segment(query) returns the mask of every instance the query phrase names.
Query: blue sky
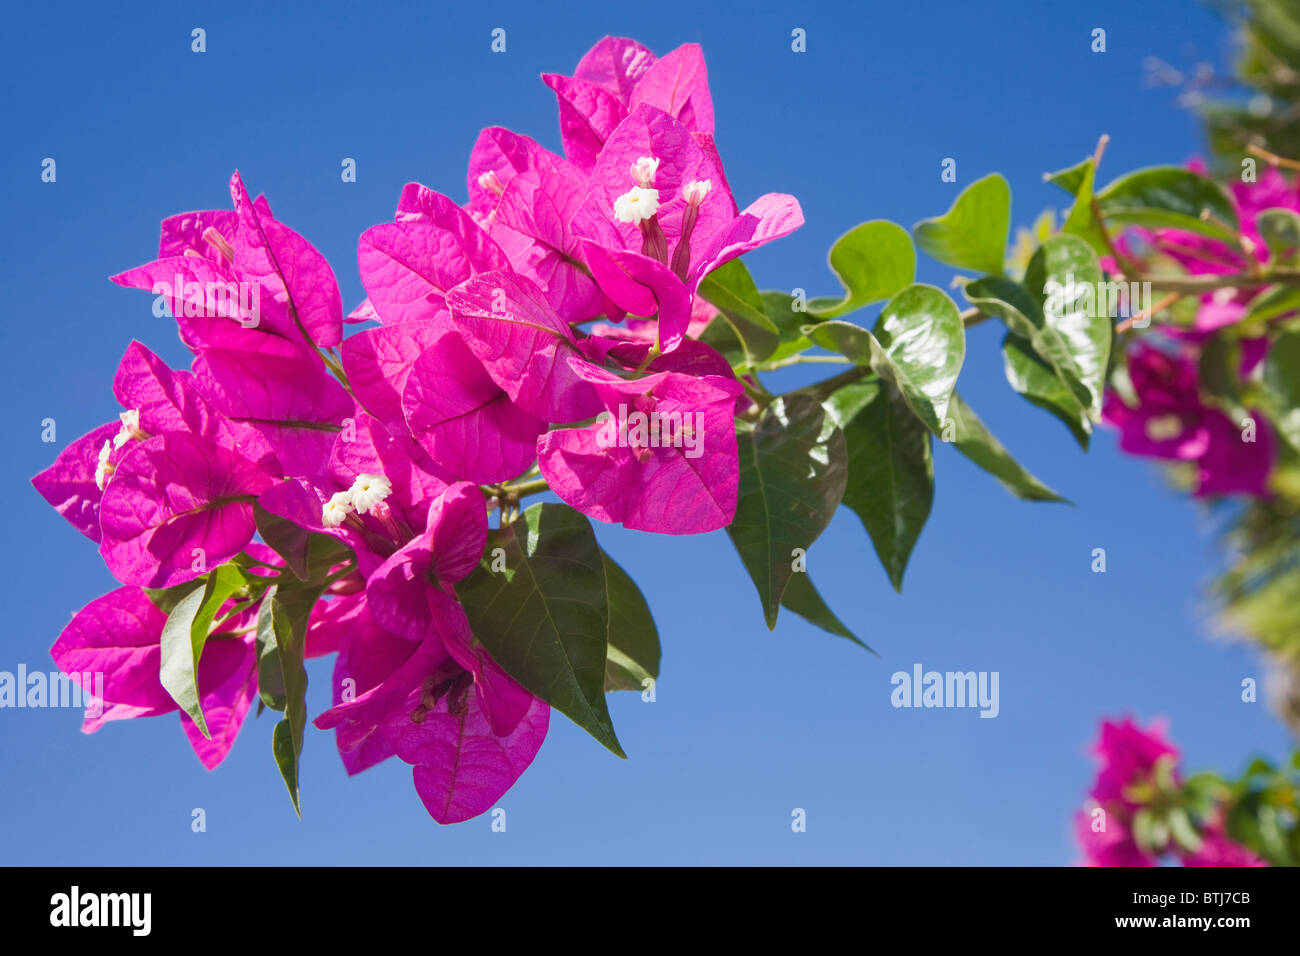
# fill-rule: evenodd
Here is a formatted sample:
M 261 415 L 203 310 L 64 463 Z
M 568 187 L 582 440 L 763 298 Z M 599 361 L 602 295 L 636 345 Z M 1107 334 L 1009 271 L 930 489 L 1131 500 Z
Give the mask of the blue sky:
M 600 540 L 646 591 L 661 632 L 665 661 L 655 703 L 617 694 L 611 711 L 630 760 L 620 761 L 558 714 L 538 759 L 502 802 L 507 832 L 492 833 L 487 817 L 445 829 L 430 821 L 397 760 L 347 780 L 329 734 L 310 730 L 303 765 L 303 821 L 296 820 L 270 754 L 270 718 L 250 719 L 228 761 L 213 774 L 201 769 L 173 716 L 118 724 L 84 737 L 74 710 L 0 710 L 0 863 L 139 864 L 721 863 L 1064 864 L 1076 859 L 1069 824 L 1093 773 L 1086 750 L 1103 715 L 1166 716 L 1191 768 L 1240 769 L 1254 753 L 1281 755 L 1287 738 L 1264 704 L 1240 702 L 1240 680 L 1264 674 L 1246 647 L 1212 638 L 1201 589 L 1217 559 L 1208 516 L 1167 489 L 1150 463 L 1121 456 L 1105 431 L 1084 456 L 1059 422 L 1012 394 L 1003 378 L 995 324 L 972 329 L 960 390 L 1006 445 L 1075 506 L 1021 503 L 947 447 L 936 448 L 936 502 L 899 597 L 893 592 L 855 515 L 843 511 L 809 553 L 810 572 L 839 615 L 882 654 L 877 659 L 790 616 L 768 633 L 753 589 L 725 533 L 667 539 L 600 526 Z M 559 149 L 553 97 L 537 74 L 568 71 L 602 34 L 632 35 L 661 54 L 688 40 L 705 46 L 727 176 L 741 204 L 768 190 L 794 193 L 804 206 L 806 227 L 746 259 L 761 287 L 836 293 L 824 256 L 835 237 L 867 218 L 912 222 L 945 210 L 961 186 L 994 169 L 1011 181 L 1017 223 L 1064 198 L 1039 178 L 1090 153 L 1102 131 L 1112 136 L 1103 171 L 1185 160 L 1202 148 L 1195 118 L 1175 108 L 1170 90 L 1143 88 L 1142 58 L 1225 63 L 1228 32 L 1210 10 L 1181 1 L 1006 4 L 769 3 L 539 4 L 485 4 L 329 3 L 146 5 L 46 4 L 6 9 L 0 63 L 6 97 L 0 259 L 8 300 L 0 390 L 8 420 L 0 497 L 9 504 L 3 571 L 9 594 L 0 670 L 51 668 L 47 651 L 73 611 L 115 585 L 91 545 L 43 504 L 28 482 L 67 442 L 117 414 L 111 375 L 132 337 L 179 366 L 189 361 L 168 320 L 153 317 L 150 297 L 114 287 L 105 277 L 153 257 L 160 218 L 183 209 L 226 207 L 232 169 L 330 258 L 349 308 L 363 296 L 355 265 L 356 236 L 390 216 L 402 184 L 414 179 L 463 200 L 467 153 L 480 127 L 503 124 Z M 1000 715 L 890 707 L 890 674 L 919 662 L 927 669 L 1000 672 Z M 310 667 L 309 710 L 327 706 L 328 663 Z M 942 158 L 958 159 L 958 186 L 939 181 Z M 925 262 L 920 278 L 946 286 L 950 271 Z M 507 53 L 489 52 L 492 28 L 507 29 Z M 1092 28 L 1107 29 L 1107 53 L 1089 52 Z M 1107 549 L 1107 574 L 1089 572 L 1094 547 Z M 39 439 L 44 418 L 57 420 L 58 446 Z M 191 28 L 206 29 L 207 53 L 190 52 Z M 57 183 L 40 182 L 42 158 L 56 158 Z M 357 160 L 358 182 L 339 181 L 344 157 Z M 793 28 L 807 30 L 807 53 L 790 52 Z M 791 832 L 792 809 L 807 810 L 807 833 Z M 206 811 L 207 832 L 191 832 L 193 809 Z M 771 384 L 799 384 L 802 370 Z

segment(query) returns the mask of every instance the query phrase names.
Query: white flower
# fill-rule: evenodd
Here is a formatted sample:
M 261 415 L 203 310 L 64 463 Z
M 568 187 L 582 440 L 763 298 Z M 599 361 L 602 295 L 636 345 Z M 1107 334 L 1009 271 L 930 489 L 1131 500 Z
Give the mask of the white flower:
M 127 442 L 141 434 L 140 425 L 139 410 L 129 410 L 118 414 L 122 425 L 112 441 L 115 448 L 119 448 Z
M 360 474 L 349 489 L 350 501 L 358 514 L 365 514 L 373 507 L 386 499 L 392 492 L 391 482 L 383 475 Z
M 350 492 L 344 491 L 333 494 L 323 507 L 322 516 L 322 523 L 327 527 L 337 527 L 343 523 L 348 515 L 353 512 L 353 504 Z
M 492 192 L 498 196 L 503 194 L 505 187 L 495 171 L 489 170 L 479 175 L 477 182 L 479 186 Z
M 683 186 L 683 197 L 688 204 L 697 208 L 701 205 L 711 188 L 711 180 L 707 180 L 700 181 L 693 181 L 689 182 Z
M 95 483 L 102 492 L 108 477 L 114 470 L 109 460 L 113 447 L 112 442 L 106 440 L 100 451 L 95 476 Z
M 632 190 L 616 199 L 613 206 L 615 218 L 622 222 L 637 224 L 654 216 L 659 207 L 659 192 L 654 188 L 634 187 Z
M 1186 430 L 1182 421 L 1176 414 L 1170 414 L 1152 417 L 1146 421 L 1144 430 L 1148 438 L 1153 441 L 1168 441 L 1178 437 Z
M 649 157 L 640 157 L 631 167 L 631 175 L 640 187 L 652 187 L 660 162 L 659 158 Z

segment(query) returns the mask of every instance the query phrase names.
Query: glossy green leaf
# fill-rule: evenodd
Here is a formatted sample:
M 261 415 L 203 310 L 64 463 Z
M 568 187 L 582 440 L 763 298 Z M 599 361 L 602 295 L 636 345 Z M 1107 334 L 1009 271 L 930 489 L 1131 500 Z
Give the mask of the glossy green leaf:
M 619 757 L 626 756 L 615 734 L 604 697 L 609 625 L 609 600 L 604 557 L 587 518 L 565 504 L 542 503 L 531 506 L 511 524 L 490 533 L 486 554 L 499 547 L 505 552 L 505 571 L 493 572 L 488 559 L 455 587 L 477 640 L 486 647 L 495 661 L 525 688 L 566 715 Z
M 808 334 L 819 345 L 842 354 L 858 364 L 868 366 L 879 376 L 897 387 L 910 408 L 937 435 L 964 358 L 965 348 L 964 325 L 955 303 L 938 288 L 919 284 L 908 287 L 889 301 L 876 324 L 874 334 L 850 323 L 832 320 L 812 328 Z
M 820 298 L 808 302 L 808 312 L 820 318 L 835 318 L 874 302 L 889 298 L 912 283 L 915 277 L 916 255 L 910 236 L 901 226 L 887 220 L 874 220 L 860 224 L 836 240 L 829 253 L 828 263 L 846 291 L 842 299 Z
M 739 497 L 736 514 L 727 531 L 757 589 L 769 629 L 774 629 L 782 599 L 793 572 L 795 549 L 807 550 L 829 523 L 844 494 L 846 473 L 844 438 L 819 402 L 807 395 L 791 395 L 776 399 L 757 422 L 737 421 L 740 469 Z
M 1166 166 L 1144 169 L 1120 177 L 1096 195 L 1098 204 L 1107 227 L 1134 225 L 1152 228 L 1175 228 L 1232 242 L 1236 239 L 1239 222 L 1235 206 L 1221 187 L 1208 178 L 1181 167 Z
M 933 470 L 930 432 L 908 406 L 898 389 L 888 381 L 873 390 L 861 390 L 856 384 L 841 389 L 827 402 L 844 432 L 848 461 L 848 477 L 842 503 L 858 515 L 895 590 L 900 591 L 907 563 L 929 515 L 933 499 Z
M 1044 501 L 1065 501 L 1016 462 L 1002 444 L 998 441 L 958 394 L 954 393 L 950 404 L 948 421 L 951 425 L 950 443 L 974 463 L 995 477 L 1009 492 L 1022 499 Z
M 913 227 L 913 235 L 919 248 L 934 259 L 955 267 L 983 273 L 997 274 L 1002 272 L 1005 252 L 1009 232 L 1011 194 L 1006 180 L 998 174 L 991 174 L 974 182 L 962 192 L 947 213 L 940 217 L 921 221 Z
M 160 681 L 175 702 L 187 713 L 204 736 L 210 738 L 201 704 L 201 692 L 197 680 L 200 659 L 216 614 L 222 605 L 246 584 L 242 572 L 232 564 L 225 564 L 212 571 L 174 606 L 167 618 L 161 637 Z
M 1035 353 L 1027 340 L 1009 332 L 1004 339 L 1002 349 L 1006 378 L 1013 389 L 1032 403 L 1048 411 L 1062 421 L 1069 429 L 1081 448 L 1087 450 L 1092 430 L 1092 424 L 1084 407 L 1079 400 L 1065 385 L 1052 368 Z
M 641 691 L 646 688 L 645 680 L 658 678 L 661 653 L 659 637 L 650 609 L 640 589 L 621 567 L 602 551 L 608 607 L 607 648 L 604 691 L 625 690 Z
M 764 310 L 763 301 L 746 267 L 740 259 L 734 259 L 710 273 L 700 284 L 699 294 L 720 310 L 720 316 L 706 328 L 700 339 L 715 347 L 735 363 L 735 359 L 727 353 L 739 351 L 742 362 L 751 367 L 771 355 L 781 341 L 778 330 Z
M 1105 282 L 1094 251 L 1077 236 L 1059 235 L 1046 241 L 1030 260 L 1022 285 L 994 276 L 968 283 L 963 290 L 967 298 L 984 312 L 1000 317 L 1010 332 L 1028 341 L 1033 351 L 1044 360 L 1085 408 L 1091 421 L 1099 421 L 1113 330 L 1108 305 L 1119 298 L 1121 284 Z

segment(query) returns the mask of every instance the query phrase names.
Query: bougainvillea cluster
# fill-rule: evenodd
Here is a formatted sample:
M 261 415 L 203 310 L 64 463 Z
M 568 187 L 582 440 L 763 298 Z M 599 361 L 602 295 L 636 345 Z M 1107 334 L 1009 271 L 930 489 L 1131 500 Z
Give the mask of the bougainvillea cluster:
M 64 630 L 52 652 L 64 671 L 105 673 L 103 714 L 84 726 L 180 710 L 185 730 L 206 767 L 221 762 L 267 677 L 283 694 L 267 607 L 289 608 L 285 548 L 302 545 L 312 589 L 303 641 L 306 658 L 335 653 L 334 706 L 314 722 L 334 731 L 345 766 L 352 774 L 394 755 L 413 766 L 417 793 L 438 822 L 460 821 L 488 809 L 532 761 L 547 731 L 549 707 L 506 674 L 475 639 L 454 589 L 483 555 L 493 486 L 537 471 L 563 500 L 590 517 L 648 531 L 682 535 L 724 527 L 736 510 L 738 468 L 734 416 L 744 391 L 725 358 L 688 335 L 710 308 L 697 294 L 702 278 L 722 264 L 801 225 L 800 205 L 789 195 L 767 194 L 741 210 L 732 196 L 713 139 L 713 109 L 701 50 L 688 44 L 659 59 L 635 41 L 605 38 L 584 56 L 572 76 L 545 76 L 559 103 L 565 157 L 503 127 L 485 129 L 470 152 L 467 205 L 413 182 L 401 192 L 393 221 L 372 227 L 359 239 L 358 262 L 368 299 L 345 318 L 332 269 L 317 250 L 248 194 L 237 172 L 230 181 L 234 209 L 191 212 L 164 219 L 157 259 L 113 278 L 122 286 L 167 293 L 183 342 L 195 354 L 190 371 L 172 370 L 140 343 L 130 345 L 113 382 L 121 417 L 76 440 L 33 483 L 49 502 L 91 540 L 122 587 L 87 605 Z M 211 602 L 192 660 L 164 655 L 166 613 L 184 599 Z M 185 588 L 221 565 L 239 576 L 234 587 Z M 344 323 L 379 324 L 344 338 Z M 578 328 L 598 316 L 608 321 L 596 331 Z

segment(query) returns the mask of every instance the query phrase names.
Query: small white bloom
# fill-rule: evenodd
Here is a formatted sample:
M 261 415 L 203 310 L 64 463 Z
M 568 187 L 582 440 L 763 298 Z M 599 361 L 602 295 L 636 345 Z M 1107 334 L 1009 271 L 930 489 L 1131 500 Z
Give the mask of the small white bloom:
M 353 505 L 351 493 L 346 491 L 333 494 L 323 507 L 322 522 L 326 527 L 337 527 L 343 523 L 348 515 L 353 512 Z
M 1153 441 L 1167 441 L 1179 437 L 1185 430 L 1182 420 L 1176 415 L 1171 413 L 1166 415 L 1151 417 L 1145 424 L 1144 430 L 1148 438 Z
M 489 170 L 479 175 L 477 182 L 479 186 L 492 192 L 498 196 L 503 194 L 505 187 L 495 171 Z
M 700 181 L 693 181 L 689 182 L 683 186 L 683 197 L 688 204 L 697 208 L 701 205 L 711 188 L 711 180 L 707 180 Z
M 113 468 L 109 461 L 113 446 L 112 442 L 106 440 L 100 451 L 95 476 L 95 482 L 99 490 L 103 491 L 108 476 L 112 474 Z
M 140 430 L 139 410 L 129 410 L 118 414 L 122 425 L 113 439 L 113 447 L 118 448 L 137 436 Z
M 349 490 L 351 503 L 358 514 L 365 514 L 375 505 L 385 500 L 392 492 L 391 482 L 383 475 L 360 474 Z
M 617 221 L 636 224 L 655 215 L 659 205 L 659 195 L 657 190 L 652 188 L 635 187 L 627 193 L 617 198 L 614 203 L 614 214 Z
M 652 187 L 660 162 L 659 158 L 649 157 L 640 157 L 631 167 L 631 175 L 640 187 Z

